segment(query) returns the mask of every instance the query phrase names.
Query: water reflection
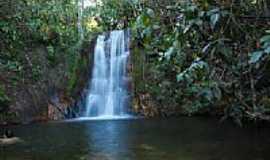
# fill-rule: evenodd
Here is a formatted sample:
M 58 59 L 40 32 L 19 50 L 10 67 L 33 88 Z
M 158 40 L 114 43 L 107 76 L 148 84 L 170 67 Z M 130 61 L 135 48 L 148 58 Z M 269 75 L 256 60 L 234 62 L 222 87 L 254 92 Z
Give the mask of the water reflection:
M 88 139 L 88 144 L 90 149 L 89 153 L 92 157 L 101 158 L 112 160 L 128 157 L 133 154 L 132 153 L 130 149 L 130 143 L 129 132 L 128 127 L 127 127 L 123 124 L 116 121 L 98 121 L 100 122 L 96 122 L 93 124 L 86 124 L 86 131 Z
M 26 141 L 25 143 L 7 147 L 0 155 L 0 159 L 17 160 L 107 160 L 270 160 L 270 135 L 270 127 L 260 128 L 253 127 L 249 128 L 240 128 L 230 124 L 219 124 L 214 119 L 194 118 L 180 118 L 182 119 L 160 120 L 144 120 L 140 119 L 105 121 L 79 121 L 60 123 L 56 123 L 41 125 L 36 125 L 22 126 L 14 128 L 17 135 Z

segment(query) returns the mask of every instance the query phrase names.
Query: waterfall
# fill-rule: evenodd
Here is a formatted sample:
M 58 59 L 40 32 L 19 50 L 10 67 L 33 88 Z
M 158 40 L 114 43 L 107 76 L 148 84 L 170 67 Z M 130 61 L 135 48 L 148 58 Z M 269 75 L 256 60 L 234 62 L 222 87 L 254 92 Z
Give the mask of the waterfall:
M 95 48 L 94 57 L 94 62 L 91 80 L 86 102 L 87 103 L 85 117 L 98 117 L 102 118 L 127 116 L 126 109 L 129 101 L 127 68 L 129 55 L 129 31 L 120 30 L 118 31 L 113 31 L 108 35 L 102 35 L 98 36 Z

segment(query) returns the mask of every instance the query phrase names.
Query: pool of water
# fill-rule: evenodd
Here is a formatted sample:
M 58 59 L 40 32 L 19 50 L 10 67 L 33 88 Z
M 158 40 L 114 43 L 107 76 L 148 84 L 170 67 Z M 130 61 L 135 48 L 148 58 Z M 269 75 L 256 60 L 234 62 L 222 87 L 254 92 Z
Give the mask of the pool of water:
M 199 118 L 180 118 L 176 119 L 159 120 L 155 119 L 150 120 L 140 119 L 104 120 L 74 121 L 18 126 L 12 128 L 17 135 L 25 141 L 16 145 L 1 147 L 0 156 L 0 160 L 270 160 L 270 127 L 245 127 L 241 128 L 229 123 L 220 124 L 215 119 Z

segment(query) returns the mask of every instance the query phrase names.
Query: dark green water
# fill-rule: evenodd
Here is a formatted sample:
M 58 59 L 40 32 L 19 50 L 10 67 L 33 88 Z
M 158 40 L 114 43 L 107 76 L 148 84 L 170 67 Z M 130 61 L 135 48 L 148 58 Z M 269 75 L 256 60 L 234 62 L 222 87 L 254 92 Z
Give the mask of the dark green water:
M 179 118 L 181 119 L 159 120 L 143 120 L 143 119 L 104 121 L 90 121 L 72 122 L 54 123 L 20 126 L 13 128 L 17 136 L 21 137 L 24 141 L 23 143 L 5 147 L 0 152 L 0 160 L 270 160 L 270 129 L 266 127 L 262 128 L 255 127 L 241 128 L 231 124 L 220 124 L 213 119 L 197 118 Z

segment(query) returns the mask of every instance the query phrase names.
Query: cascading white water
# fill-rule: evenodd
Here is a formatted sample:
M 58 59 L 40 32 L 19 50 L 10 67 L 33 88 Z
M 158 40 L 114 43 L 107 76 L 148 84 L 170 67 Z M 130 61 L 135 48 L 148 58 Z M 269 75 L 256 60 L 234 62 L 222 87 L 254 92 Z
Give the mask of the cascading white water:
M 97 39 L 94 56 L 94 62 L 92 75 L 89 92 L 87 96 L 87 101 L 86 112 L 85 117 L 111 118 L 125 116 L 127 115 L 125 108 L 129 100 L 129 96 L 127 87 L 128 85 L 127 64 L 129 55 L 128 42 L 129 44 L 129 33 L 122 30 L 117 31 L 112 31 L 108 37 L 105 35 L 100 35 Z

